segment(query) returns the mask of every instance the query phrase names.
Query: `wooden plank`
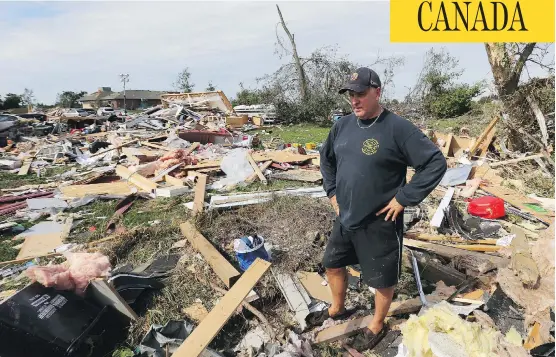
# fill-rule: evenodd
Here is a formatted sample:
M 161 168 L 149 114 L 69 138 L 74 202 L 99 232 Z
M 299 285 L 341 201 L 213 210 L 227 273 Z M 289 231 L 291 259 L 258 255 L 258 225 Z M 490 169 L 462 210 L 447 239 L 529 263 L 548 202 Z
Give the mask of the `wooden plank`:
M 25 160 L 18 173 L 18 175 L 22 176 L 27 175 L 30 169 L 33 159 L 32 157 L 31 159 Z
M 71 198 L 80 198 L 84 197 L 88 195 L 102 195 L 106 194 L 119 195 L 128 195 L 134 192 L 131 185 L 124 181 L 116 181 L 118 182 L 95 184 L 75 185 L 65 186 L 59 188 L 62 194 L 64 199 Z
M 264 185 L 267 185 L 268 183 L 267 179 L 266 178 L 251 155 L 248 153 L 247 152 L 246 156 L 251 166 L 255 172 L 255 173 Z
M 542 344 L 543 344 L 543 342 L 540 334 L 540 330 L 541 326 L 539 322 L 535 322 L 535 323 L 528 336 L 523 346 L 525 349 L 530 350 Z
M 268 160 L 270 161 L 267 161 L 261 166 L 259 171 L 261 171 L 264 175 L 264 173 L 272 163 L 272 160 Z M 252 174 L 245 180 L 246 183 L 250 183 L 254 181 L 258 176 L 258 173 L 256 172 Z
M 434 253 L 449 259 L 454 259 L 455 257 L 468 255 L 475 256 L 481 259 L 485 259 L 490 261 L 497 266 L 505 261 L 506 259 L 499 257 L 477 252 L 460 249 L 453 247 L 432 243 L 428 242 L 424 242 L 411 239 L 404 239 L 403 242 L 404 246 L 430 251 Z
M 231 287 L 240 275 L 240 274 L 220 253 L 194 226 L 191 222 L 185 222 L 180 225 L 181 232 L 192 245 L 197 250 L 201 253 L 207 262 L 228 288 Z
M 106 306 L 110 306 L 117 310 L 121 313 L 127 316 L 132 320 L 137 321 L 138 317 L 134 311 L 130 307 L 127 303 L 121 296 L 106 280 L 97 278 L 91 281 L 91 289 L 94 297 L 97 301 Z
M 322 176 L 321 172 L 316 170 L 294 169 L 295 170 L 290 170 L 282 172 L 273 173 L 272 178 L 287 180 L 315 183 L 322 180 Z
M 474 291 L 466 294 L 462 296 L 465 299 L 480 300 L 484 295 L 485 291 L 481 290 L 482 289 L 478 289 Z
M 440 227 L 444 218 L 444 211 L 448 206 L 455 192 L 455 188 L 453 187 L 449 187 L 446 192 L 439 205 L 433 217 L 430 222 L 430 226 L 432 227 L 436 227 L 436 228 Z
M 489 124 L 477 139 L 473 146 L 471 148 L 469 154 L 469 156 L 473 156 L 477 151 L 479 147 L 487 137 L 497 123 L 499 119 L 499 116 L 494 117 Z
M 117 165 L 116 168 L 116 174 L 121 177 L 125 181 L 127 181 L 133 184 L 142 190 L 150 193 L 158 187 L 156 183 L 142 176 L 136 172 L 131 172 L 128 168 L 121 165 Z
M 183 179 L 178 178 L 168 175 L 164 175 L 164 180 L 172 186 L 181 187 L 185 186 Z
M 172 357 L 198 357 L 213 339 L 225 324 L 240 305 L 244 299 L 255 285 L 270 267 L 270 263 L 259 258 L 257 258 L 232 288 L 222 297 L 220 301 L 203 320 L 192 332 L 179 348 L 173 353 Z
M 470 251 L 483 252 L 496 252 L 502 248 L 501 246 L 486 245 L 478 244 L 471 244 L 469 245 L 446 245 L 448 246 L 461 249 Z
M 488 152 L 488 149 L 494 138 L 496 134 L 496 130 L 494 127 L 488 134 L 480 146 L 479 146 L 477 151 L 476 151 L 474 156 L 477 157 L 477 155 L 480 159 L 485 158 Z
M 529 203 L 539 205 L 538 201 L 532 198 L 529 198 L 523 195 L 518 192 L 506 187 L 500 186 L 492 186 L 481 184 L 480 188 L 490 194 L 500 198 L 512 205 L 532 215 L 545 223 L 550 224 L 551 222 L 551 218 L 555 215 L 554 211 L 538 212 L 526 206 L 525 203 Z
M 195 188 L 195 192 L 194 201 L 193 211 L 194 215 L 198 213 L 203 212 L 204 208 L 205 200 L 205 195 L 207 179 L 207 175 L 203 174 L 197 173 L 197 180 Z
M 22 247 L 17 256 L 16 259 L 21 259 L 25 258 L 45 255 L 52 251 L 59 246 L 63 244 L 61 232 L 55 232 L 53 233 L 41 234 L 37 234 L 31 235 L 26 237 Z
M 527 156 L 519 158 L 491 163 L 488 165 L 492 168 L 499 166 L 516 163 L 524 161 L 533 160 L 539 158 L 543 158 L 545 154 L 534 154 L 536 155 Z
M 310 296 L 314 298 L 325 302 L 332 303 L 332 296 L 330 288 L 327 283 L 326 285 L 321 284 L 325 281 L 317 272 L 310 272 L 298 271 L 296 274 L 302 285 L 306 289 Z
M 189 155 L 200 146 L 200 143 L 198 142 L 193 142 L 190 147 L 186 149 L 184 153 L 185 153 L 186 156 Z
M 468 243 L 471 241 L 458 237 L 453 237 L 442 235 L 435 235 L 423 233 L 417 233 L 407 232 L 406 237 L 419 240 L 427 241 L 440 242 L 445 242 Z M 480 239 L 471 242 L 479 244 L 496 245 L 498 239 Z
M 161 150 L 168 151 L 172 151 L 173 149 L 163 146 L 148 142 L 144 141 L 141 141 L 140 144 L 146 146 Z

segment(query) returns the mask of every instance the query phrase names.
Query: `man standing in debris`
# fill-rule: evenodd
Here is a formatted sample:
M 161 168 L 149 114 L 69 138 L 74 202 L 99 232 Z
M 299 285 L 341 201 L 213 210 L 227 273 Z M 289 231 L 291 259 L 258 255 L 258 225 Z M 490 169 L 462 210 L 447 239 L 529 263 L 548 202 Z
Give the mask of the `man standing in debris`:
M 334 124 L 320 152 L 324 188 L 338 216 L 328 243 L 323 260 L 334 301 L 328 310 L 312 313 L 307 316 L 309 326 L 321 325 L 327 318 L 342 319 L 350 315 L 344 306 L 347 287 L 346 266 L 357 264 L 361 266 L 363 282 L 376 289 L 374 316 L 372 322 L 353 341 L 353 347 L 360 350 L 373 348 L 386 334 L 385 321 L 400 274 L 403 242 L 403 207 L 418 205 L 438 185 L 447 169 L 446 161 L 440 150 L 413 124 L 379 105 L 381 82 L 377 74 L 369 68 L 359 68 L 341 90 L 340 94 L 348 92 L 353 110 L 352 114 L 343 117 Z M 406 174 L 408 165 L 415 169 L 415 175 L 406 185 Z

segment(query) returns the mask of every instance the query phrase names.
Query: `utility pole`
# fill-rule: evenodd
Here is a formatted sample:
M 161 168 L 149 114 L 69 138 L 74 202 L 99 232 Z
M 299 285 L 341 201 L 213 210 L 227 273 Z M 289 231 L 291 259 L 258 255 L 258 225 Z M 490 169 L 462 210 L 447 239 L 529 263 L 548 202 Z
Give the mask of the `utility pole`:
M 124 113 L 127 114 L 126 99 L 126 82 L 129 82 L 129 74 L 120 74 L 121 82 L 123 82 L 124 94 Z

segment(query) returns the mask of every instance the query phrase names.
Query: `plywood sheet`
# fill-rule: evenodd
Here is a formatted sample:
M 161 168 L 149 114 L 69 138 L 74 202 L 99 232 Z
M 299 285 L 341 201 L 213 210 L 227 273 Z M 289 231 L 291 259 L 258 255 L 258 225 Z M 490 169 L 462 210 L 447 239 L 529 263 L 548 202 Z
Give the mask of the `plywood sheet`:
M 36 234 L 28 236 L 25 240 L 21 249 L 16 259 L 46 255 L 54 249 L 63 244 L 62 236 L 62 232 L 55 232 L 51 233 L 41 234 Z
M 314 298 L 328 303 L 332 303 L 332 296 L 330 288 L 328 285 L 324 285 L 322 284 L 324 280 L 318 273 L 314 272 L 305 272 L 301 271 L 297 272 L 297 276 L 302 285 L 306 289 L 310 296 Z

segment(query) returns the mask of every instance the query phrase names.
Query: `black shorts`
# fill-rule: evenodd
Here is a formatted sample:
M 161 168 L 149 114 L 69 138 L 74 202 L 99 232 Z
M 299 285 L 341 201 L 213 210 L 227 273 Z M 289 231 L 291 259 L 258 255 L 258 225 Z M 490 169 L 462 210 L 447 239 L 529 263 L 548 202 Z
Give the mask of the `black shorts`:
M 395 286 L 398 281 L 401 271 L 403 239 L 403 215 L 399 216 L 396 221 L 384 221 L 384 214 L 371 221 L 365 226 L 354 231 L 346 230 L 340 223 L 337 217 L 324 254 L 323 262 L 324 268 L 340 268 L 352 265 L 359 264 L 361 268 L 363 281 L 372 288 L 385 288 Z

